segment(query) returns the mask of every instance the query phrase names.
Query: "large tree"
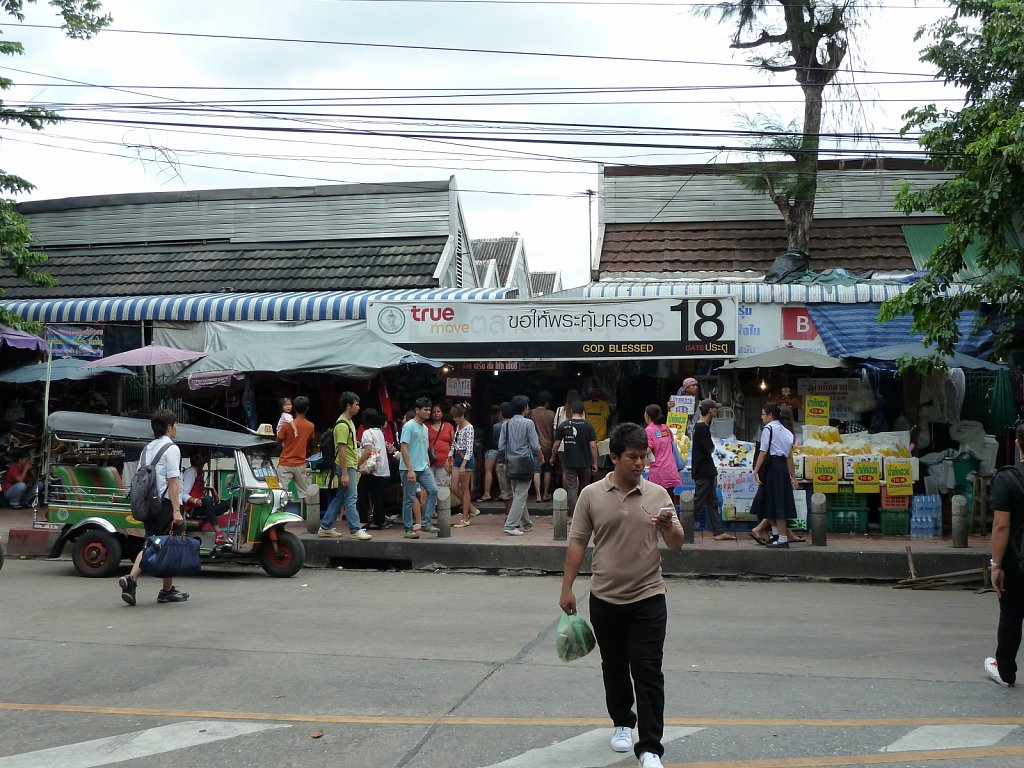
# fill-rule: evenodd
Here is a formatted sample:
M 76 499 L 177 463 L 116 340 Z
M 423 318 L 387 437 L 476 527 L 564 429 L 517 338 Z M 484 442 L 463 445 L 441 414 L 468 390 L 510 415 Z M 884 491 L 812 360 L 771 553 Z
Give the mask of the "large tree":
M 817 172 L 825 89 L 833 81 L 843 64 L 849 49 L 851 32 L 859 22 L 864 2 L 816 2 L 812 0 L 729 0 L 699 12 L 709 15 L 717 10 L 722 21 L 736 25 L 730 47 L 753 52 L 750 59 L 752 66 L 770 73 L 792 72 L 803 92 L 804 104 L 802 123 L 759 144 L 760 149 L 770 149 L 794 159 L 789 164 L 769 163 L 762 165 L 748 186 L 766 194 L 780 211 L 784 221 L 790 248 L 808 253 L 815 197 L 818 185 Z
M 924 276 L 904 294 L 885 303 L 880 314 L 883 320 L 907 314 L 913 315 L 913 328 L 944 353 L 950 352 L 958 340 L 957 320 L 964 310 L 996 309 L 1000 328 L 998 346 L 1003 349 L 1010 339 L 1016 319 L 1024 315 L 1024 253 L 1016 236 L 1024 203 L 1024 57 L 1024 4 L 1016 0 L 951 0 L 953 14 L 918 31 L 917 40 L 927 36 L 931 41 L 923 50 L 921 60 L 935 65 L 945 82 L 965 89 L 964 105 L 959 109 L 939 109 L 933 104 L 912 109 L 906 114 L 904 131 L 922 130 L 920 142 L 936 165 L 958 172 L 955 178 L 928 189 L 916 189 L 906 184 L 897 197 L 897 207 L 904 212 L 936 211 L 947 217 L 946 238 L 927 259 Z M 958 284 L 969 248 L 973 248 L 974 269 L 963 291 Z
M 44 254 L 30 250 L 32 238 L 27 219 L 14 210 L 15 200 L 0 196 L 0 267 L 11 272 L 17 277 L 37 286 L 53 286 L 57 281 L 40 270 L 47 260 Z M 100 0 L 48 0 L 63 19 L 63 29 L 70 38 L 89 39 L 112 20 L 110 16 L 102 14 Z M 48 110 L 37 108 L 10 108 L 0 99 L 0 121 L 8 124 L 13 123 L 41 130 L 48 124 L 59 122 L 59 116 Z M 9 195 L 30 191 L 35 187 L 25 179 L 0 169 L 0 195 Z M 0 10 L 20 21 L 24 21 L 24 7 L 37 0 L 0 0 Z M 11 56 L 24 54 L 22 43 L 10 40 L 0 40 L 0 54 Z M 0 307 L 0 324 L 22 327 L 28 325 L 17 316 Z M 13 84 L 12 80 L 0 76 L 0 90 L 8 90 Z

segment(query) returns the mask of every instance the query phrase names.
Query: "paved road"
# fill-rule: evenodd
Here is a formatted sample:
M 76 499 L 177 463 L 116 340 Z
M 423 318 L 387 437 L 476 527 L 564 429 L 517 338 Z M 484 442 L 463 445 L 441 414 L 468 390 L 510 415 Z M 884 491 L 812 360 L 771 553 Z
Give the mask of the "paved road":
M 157 605 L 155 581 L 143 580 L 136 608 L 122 605 L 114 581 L 78 578 L 68 562 L 9 560 L 0 574 L 0 768 L 80 768 L 103 765 L 241 768 L 245 766 L 296 766 L 302 768 L 534 768 L 636 765 L 630 756 L 611 753 L 596 654 L 569 665 L 557 661 L 553 644 L 559 580 L 553 577 L 510 577 L 438 573 L 307 570 L 291 580 L 272 580 L 255 568 L 226 567 L 183 582 L 193 599 L 181 605 Z M 980 660 L 993 646 L 997 606 L 991 593 L 898 591 L 887 587 L 807 583 L 672 580 L 669 593 L 670 626 L 666 661 L 669 738 L 666 765 L 758 768 L 837 765 L 1018 766 L 1024 763 L 1024 689 L 1001 689 L 983 677 Z

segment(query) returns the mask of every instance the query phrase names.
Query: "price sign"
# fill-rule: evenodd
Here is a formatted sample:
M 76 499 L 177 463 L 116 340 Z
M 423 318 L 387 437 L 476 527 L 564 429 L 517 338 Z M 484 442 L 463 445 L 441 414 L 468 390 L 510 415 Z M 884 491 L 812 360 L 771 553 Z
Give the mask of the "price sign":
M 473 378 L 450 377 L 445 380 L 445 393 L 447 397 L 464 398 L 472 398 L 472 390 Z
M 876 457 L 871 459 L 859 459 L 854 461 L 853 466 L 853 473 L 854 491 L 857 493 L 878 493 L 881 475 L 881 469 L 879 461 Z
M 905 496 L 912 495 L 913 490 L 912 469 L 910 459 L 891 459 L 887 458 L 884 463 L 884 468 L 887 493 L 892 496 Z
M 689 413 L 669 412 L 666 417 L 666 423 L 672 430 L 680 430 L 685 433 L 688 425 Z
M 830 397 L 826 395 L 807 395 L 804 400 L 804 420 L 806 424 L 821 425 L 828 425 L 830 417 Z
M 818 493 L 834 494 L 839 492 L 839 480 L 841 473 L 841 458 L 835 457 L 819 457 L 814 460 L 813 476 L 813 492 Z
M 696 401 L 695 397 L 687 395 L 675 395 L 671 397 L 672 407 L 672 412 L 675 412 L 691 414 L 695 412 L 695 407 Z

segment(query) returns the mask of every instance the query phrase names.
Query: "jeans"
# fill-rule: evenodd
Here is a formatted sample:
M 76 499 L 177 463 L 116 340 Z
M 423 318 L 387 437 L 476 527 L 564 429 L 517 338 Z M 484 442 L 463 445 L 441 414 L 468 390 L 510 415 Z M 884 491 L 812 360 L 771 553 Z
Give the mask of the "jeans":
M 406 531 L 411 531 L 414 525 L 413 514 L 413 505 L 417 483 L 428 493 L 423 509 L 421 525 L 425 528 L 431 524 L 436 505 L 438 490 L 432 469 L 428 467 L 415 473 L 415 480 L 409 481 L 406 470 L 400 470 L 402 480 L 403 496 L 403 523 Z
M 591 468 L 589 465 L 581 468 L 573 468 L 565 466 L 563 462 L 562 474 L 563 484 L 567 493 L 567 503 L 568 515 L 573 516 L 580 491 L 585 487 L 590 484 L 591 478 Z
M 1012 684 L 1016 682 L 1017 665 L 1016 658 L 1022 639 L 1022 624 L 1024 624 L 1024 576 L 1014 570 L 1004 573 L 1004 594 L 999 601 L 1000 613 L 997 634 L 997 648 L 995 653 L 999 674 L 1003 681 Z M 1012 556 L 1011 552 L 1007 551 L 1004 560 Z
M 525 479 L 511 479 L 513 494 L 512 503 L 504 525 L 505 530 L 513 530 L 521 525 L 525 528 L 533 527 L 527 506 L 527 496 L 532 483 L 532 478 Z
M 346 518 L 351 533 L 356 533 L 360 528 L 360 520 L 356 506 L 358 489 L 356 479 L 357 473 L 355 468 L 349 467 L 346 471 L 349 482 L 347 488 L 339 482 L 338 487 L 321 523 L 321 527 L 326 530 L 332 529 L 339 516 L 342 505 L 344 503 Z M 336 471 L 339 478 L 343 475 L 340 466 L 336 466 Z
M 31 506 L 37 497 L 38 492 L 41 488 L 42 483 L 35 483 L 29 486 L 22 482 L 17 482 L 10 487 L 4 495 L 7 497 L 8 503 L 11 507 L 27 506 Z
M 664 679 L 662 664 L 667 621 L 666 596 L 658 595 L 630 604 L 610 604 L 590 595 L 591 619 L 601 658 L 607 710 L 615 726 L 638 727 L 638 739 L 633 749 L 637 757 L 645 751 L 660 756 L 664 754 L 662 739 L 664 728 Z M 633 710 L 635 688 L 636 715 Z
M 693 507 L 695 512 L 704 507 L 708 510 L 708 520 L 714 535 L 723 534 L 723 526 L 717 499 L 717 475 L 707 478 L 695 478 L 695 489 Z

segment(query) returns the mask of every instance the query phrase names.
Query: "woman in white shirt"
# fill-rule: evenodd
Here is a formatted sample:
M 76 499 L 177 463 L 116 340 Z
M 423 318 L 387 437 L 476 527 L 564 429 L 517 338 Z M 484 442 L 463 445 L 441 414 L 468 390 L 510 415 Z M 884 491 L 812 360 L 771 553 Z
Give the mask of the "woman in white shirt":
M 789 548 L 787 520 L 796 517 L 796 512 L 793 491 L 799 488 L 791 455 L 794 439 L 794 434 L 784 427 L 780 421 L 780 407 L 774 403 L 767 403 L 762 410 L 762 429 L 759 441 L 760 450 L 754 468 L 755 482 L 759 485 L 753 506 L 759 519 L 768 519 L 772 529 L 772 539 L 766 546 L 770 548 Z
M 361 518 L 365 520 L 373 520 L 367 525 L 367 529 L 378 530 L 387 527 L 386 516 L 386 496 L 390 481 L 390 470 L 388 456 L 394 452 L 394 447 L 386 442 L 381 427 L 385 424 L 384 416 L 374 409 L 367 409 L 363 414 L 362 420 L 365 427 L 361 440 L 362 449 L 357 465 L 361 474 L 358 489 L 357 503 Z
M 453 494 L 457 494 L 462 499 L 462 519 L 452 527 L 465 527 L 470 525 L 471 519 L 480 513 L 473 507 L 471 495 L 472 474 L 475 467 L 475 429 L 466 417 L 464 405 L 454 405 L 449 413 L 455 421 L 457 429 L 448 454 L 447 464 L 452 473 L 451 487 Z

